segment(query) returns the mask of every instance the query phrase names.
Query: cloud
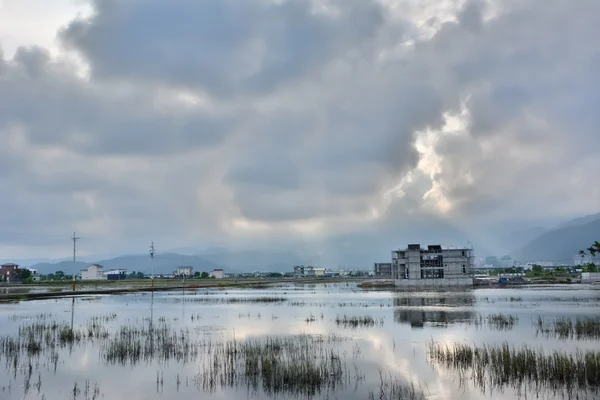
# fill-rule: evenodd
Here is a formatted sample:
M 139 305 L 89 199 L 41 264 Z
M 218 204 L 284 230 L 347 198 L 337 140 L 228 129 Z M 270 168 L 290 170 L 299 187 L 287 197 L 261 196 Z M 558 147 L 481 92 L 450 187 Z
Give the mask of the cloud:
M 281 2 L 261 1 L 210 0 L 206 1 L 180 0 L 173 6 L 167 7 L 159 0 L 129 2 L 125 5 L 112 1 L 95 1 L 95 12 L 91 17 L 74 21 L 62 31 L 60 37 L 68 47 L 78 50 L 90 61 L 92 74 L 99 78 L 119 77 L 132 80 L 149 81 L 162 81 L 179 86 L 200 88 L 214 95 L 222 96 L 269 91 L 292 80 L 308 78 L 330 60 L 345 52 L 356 48 L 358 43 L 368 43 L 384 20 L 383 9 L 374 2 L 358 0 L 330 1 L 326 9 L 317 9 L 311 1 L 289 0 Z
M 93 1 L 90 15 L 75 17 L 57 33 L 64 50 L 58 55 L 41 46 L 19 47 L 12 56 L 0 55 L 0 184 L 12 192 L 0 204 L 8 213 L 0 214 L 0 225 L 11 231 L 38 232 L 41 236 L 26 246 L 44 245 L 44 238 L 76 230 L 89 238 L 111 237 L 127 251 L 144 247 L 150 239 L 166 247 L 193 244 L 295 242 L 303 238 L 316 238 L 340 252 L 340 242 L 368 255 L 365 243 L 381 240 L 410 241 L 409 232 L 442 240 L 473 235 L 493 244 L 490 231 L 498 230 L 507 219 L 550 219 L 597 211 L 600 193 L 591 183 L 600 165 L 598 128 L 598 44 L 588 39 L 600 35 L 596 22 L 600 7 L 594 0 L 582 0 L 576 8 L 569 2 L 515 1 L 425 2 L 337 0 L 153 1 Z M 0 242 L 14 242 L 14 237 L 0 233 Z

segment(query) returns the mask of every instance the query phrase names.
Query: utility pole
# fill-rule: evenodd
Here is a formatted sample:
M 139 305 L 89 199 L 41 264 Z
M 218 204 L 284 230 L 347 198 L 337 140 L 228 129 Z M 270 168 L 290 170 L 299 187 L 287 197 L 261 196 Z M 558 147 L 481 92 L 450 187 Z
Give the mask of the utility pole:
M 74 231 L 73 236 L 71 239 L 73 242 L 73 264 L 72 283 L 72 290 L 75 291 L 75 287 L 76 283 L 75 281 L 76 263 L 76 243 L 80 238 L 76 236 L 76 234 Z
M 155 250 L 154 242 L 152 240 L 150 248 L 150 253 L 152 268 L 152 278 L 151 285 L 153 289 L 155 285 L 154 276 L 154 262 L 153 262 Z

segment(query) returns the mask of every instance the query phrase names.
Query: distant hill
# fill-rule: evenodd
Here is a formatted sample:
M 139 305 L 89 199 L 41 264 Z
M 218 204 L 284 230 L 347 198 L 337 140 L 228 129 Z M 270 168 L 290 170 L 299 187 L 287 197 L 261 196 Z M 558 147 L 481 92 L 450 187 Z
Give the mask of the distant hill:
M 128 255 L 106 260 L 92 261 L 101 265 L 108 269 L 126 269 L 130 272 L 136 271 L 146 273 L 152 273 L 153 267 L 156 274 L 163 273 L 172 273 L 179 265 L 192 266 L 195 271 L 204 271 L 209 272 L 216 268 L 224 268 L 221 266 L 211 262 L 198 256 L 192 256 L 170 253 L 165 254 L 157 254 L 153 261 L 148 255 Z M 63 261 L 56 263 L 39 263 L 31 265 L 31 268 L 37 269 L 41 274 L 53 273 L 60 270 L 67 274 L 71 274 L 73 270 L 73 261 Z M 77 271 L 86 268 L 93 262 L 83 261 L 79 261 L 75 263 Z M 241 272 L 239 271 L 229 270 L 232 272 Z
M 315 257 L 302 257 L 295 253 L 290 251 L 235 251 L 224 249 L 212 249 L 200 253 L 199 256 L 208 261 L 221 266 L 227 271 L 251 272 L 256 271 L 267 272 L 290 272 L 294 265 L 308 265 L 316 262 Z
M 517 230 L 505 235 L 499 239 L 499 245 L 502 254 L 507 254 L 529 243 L 533 240 L 547 232 L 548 232 L 548 229 L 540 227 L 533 227 L 531 228 Z
M 44 275 L 57 272 L 55 271 L 63 271 L 66 275 L 70 275 L 73 273 L 74 265 L 72 261 L 63 261 L 54 263 L 50 262 L 37 263 L 30 266 L 30 268 L 36 269 L 40 274 Z M 87 267 L 90 263 L 83 261 L 77 261 L 75 264 L 75 269 L 78 273 L 82 269 Z
M 600 217 L 587 222 L 583 219 L 574 220 L 561 225 L 561 228 L 555 229 L 543 234 L 530 242 L 527 245 L 512 253 L 513 259 L 524 261 L 536 261 L 543 260 L 564 262 L 566 263 L 572 261 L 577 254 L 579 250 L 587 248 L 596 240 L 600 240 Z
M 557 226 L 556 229 L 566 228 L 571 227 L 582 226 L 587 224 L 596 220 L 600 220 L 600 213 L 596 213 L 598 214 L 594 214 L 574 219 L 563 223 Z

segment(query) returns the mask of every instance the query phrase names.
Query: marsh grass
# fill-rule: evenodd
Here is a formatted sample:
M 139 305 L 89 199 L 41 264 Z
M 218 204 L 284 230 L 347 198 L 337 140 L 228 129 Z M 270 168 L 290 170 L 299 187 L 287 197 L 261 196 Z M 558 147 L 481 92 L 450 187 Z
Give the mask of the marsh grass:
M 499 313 L 497 314 L 491 314 L 484 317 L 480 315 L 477 319 L 476 317 L 475 325 L 487 325 L 489 328 L 499 330 L 511 330 L 515 325 L 518 321 L 518 316 L 510 314 L 506 315 L 506 314 Z
M 569 354 L 558 351 L 545 352 L 541 349 L 534 349 L 529 347 L 515 348 L 505 343 L 500 346 L 477 346 L 465 344 L 444 345 L 431 341 L 427 346 L 430 363 L 435 364 L 458 371 L 462 377 L 466 377 L 470 375 L 475 385 L 483 391 L 502 389 L 510 387 L 520 392 L 531 388 L 538 395 L 545 391 L 566 393 L 570 395 L 579 390 L 596 394 L 600 393 L 600 352 L 594 351 L 578 351 L 574 354 Z
M 425 400 L 426 396 L 422 390 L 416 388 L 412 381 L 409 385 L 395 377 L 390 375 L 384 377 L 380 370 L 380 389 L 376 392 L 372 390 L 369 394 L 369 400 Z
M 86 324 L 73 329 L 64 322 L 39 320 L 22 324 L 16 335 L 0 337 L 0 356 L 14 372 L 15 379 L 18 370 L 24 375 L 25 393 L 35 386 L 34 373 L 42 365 L 57 365 L 59 348 L 96 343 L 101 361 L 107 365 L 135 366 L 155 362 L 164 367 L 175 364 L 197 363 L 199 371 L 193 380 L 200 389 L 210 391 L 230 387 L 244 387 L 253 392 L 261 390 L 270 395 L 294 395 L 311 396 L 326 390 L 333 390 L 349 382 L 350 376 L 336 349 L 347 338 L 334 334 L 322 335 L 302 335 L 280 338 L 267 337 L 263 340 L 223 340 L 212 341 L 206 338 L 198 338 L 194 331 L 186 328 L 173 328 L 169 319 L 161 318 L 142 327 L 129 324 L 122 325 L 114 332 L 108 330 L 105 325 L 115 320 L 117 315 L 110 314 L 89 319 Z M 71 393 L 72 399 L 96 399 L 100 392 L 87 382 L 82 386 L 76 383 Z M 35 361 L 44 355 L 48 356 L 48 364 Z
M 312 396 L 325 390 L 332 390 L 344 384 L 345 366 L 337 352 L 327 345 L 328 341 L 324 338 L 305 335 L 283 338 L 268 338 L 264 340 L 251 340 L 240 342 L 234 340 L 218 345 L 210 346 L 204 354 L 208 359 L 205 369 L 194 377 L 195 384 L 201 389 L 209 392 L 228 387 L 245 387 L 252 392 L 262 390 L 269 395 L 295 395 Z
M 383 326 L 383 318 L 374 318 L 370 315 L 358 316 L 352 316 L 345 315 L 341 316 L 336 316 L 336 319 L 334 320 L 338 326 L 348 327 L 353 328 L 364 327 Z
M 167 299 L 167 301 L 177 303 L 195 303 L 218 304 L 241 304 L 245 303 L 264 304 L 280 304 L 286 302 L 287 298 L 281 297 L 262 296 L 260 297 L 228 297 L 220 298 L 211 296 L 201 297 L 191 297 L 171 299 Z
M 579 317 L 575 319 L 572 319 L 568 317 L 560 317 L 550 321 L 546 320 L 539 316 L 538 319 L 534 321 L 534 327 L 538 335 L 544 335 L 548 337 L 555 337 L 561 339 L 600 339 L 600 317 Z

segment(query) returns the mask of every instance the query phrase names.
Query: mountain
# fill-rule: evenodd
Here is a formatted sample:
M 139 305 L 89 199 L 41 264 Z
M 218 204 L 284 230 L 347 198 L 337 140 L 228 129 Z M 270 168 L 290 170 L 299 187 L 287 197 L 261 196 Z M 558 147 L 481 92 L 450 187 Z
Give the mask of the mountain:
M 547 228 L 537 227 L 531 227 L 533 228 L 522 229 L 513 231 L 503 236 L 498 239 L 499 249 L 497 249 L 497 254 L 508 254 L 515 249 L 521 248 L 523 246 L 529 243 L 538 237 L 549 231 Z
M 184 265 L 193 267 L 195 271 L 204 271 L 209 272 L 216 268 L 224 268 L 198 256 L 193 256 L 171 253 L 157 254 L 153 260 L 147 255 L 128 255 L 105 260 L 93 261 L 95 263 L 102 265 L 107 269 L 126 269 L 130 272 L 137 271 L 149 274 L 154 270 L 155 274 L 164 273 L 171 273 L 178 267 Z M 39 263 L 31 265 L 31 268 L 37 269 L 41 274 L 53 273 L 60 270 L 67 274 L 71 274 L 73 270 L 73 261 L 62 261 L 55 263 Z M 84 261 L 76 261 L 75 266 L 77 271 L 85 268 L 92 262 Z M 241 272 L 234 270 L 228 270 L 231 272 Z
M 122 256 L 107 260 L 96 262 L 108 269 L 126 269 L 130 272 L 135 271 L 146 273 L 161 273 L 165 274 L 172 273 L 178 266 L 190 266 L 194 268 L 194 271 L 204 271 L 209 272 L 216 268 L 222 268 L 222 266 L 213 263 L 203 258 L 196 256 L 183 255 L 175 253 L 163 253 L 155 255 L 153 260 L 147 255 L 134 255 Z
M 559 262 L 570 263 L 577 254 L 579 250 L 587 248 L 596 240 L 600 240 L 600 219 L 598 218 L 586 222 L 581 219 L 571 221 L 562 225 L 563 227 L 547 232 L 536 238 L 523 247 L 512 253 L 513 259 L 523 261 L 538 261 L 545 260 Z
M 268 251 L 248 250 L 244 251 L 240 250 L 229 250 L 222 248 L 208 249 L 198 255 L 204 259 L 215 264 L 221 265 L 226 271 L 232 270 L 243 272 L 261 271 L 278 272 L 287 272 L 291 271 L 294 265 L 307 265 L 316 263 L 317 259 L 314 257 L 301 257 L 297 253 L 290 251 Z
M 75 264 L 71 261 L 62 261 L 54 263 L 48 262 L 36 263 L 30 266 L 30 268 L 36 269 L 40 274 L 44 275 L 57 272 L 55 271 L 63 271 L 67 275 L 72 275 L 74 268 L 78 272 L 82 269 L 87 267 L 90 263 L 82 261 L 77 261 Z
M 556 229 L 581 226 L 585 225 L 596 220 L 600 220 L 600 213 L 596 213 L 598 214 L 593 214 L 571 220 L 558 225 Z

